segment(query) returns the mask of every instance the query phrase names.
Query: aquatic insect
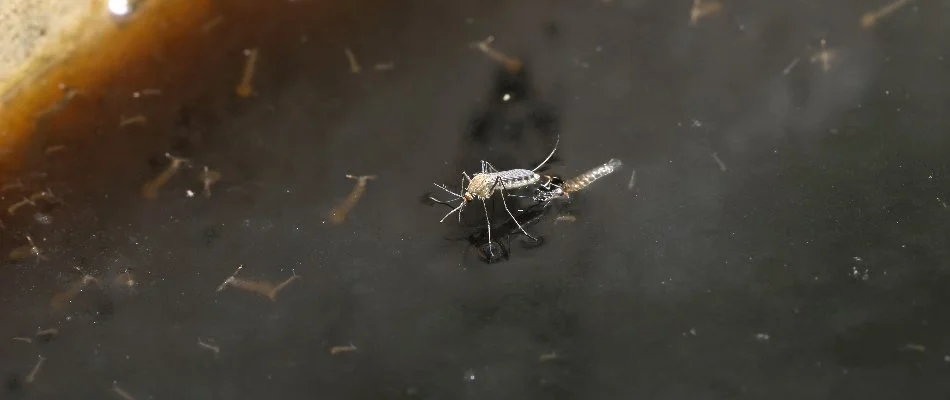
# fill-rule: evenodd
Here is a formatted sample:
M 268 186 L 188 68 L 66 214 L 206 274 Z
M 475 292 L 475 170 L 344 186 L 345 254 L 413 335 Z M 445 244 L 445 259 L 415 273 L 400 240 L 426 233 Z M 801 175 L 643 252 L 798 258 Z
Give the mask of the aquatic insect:
M 159 189 L 163 187 L 182 167 L 191 167 L 191 161 L 187 159 L 174 156 L 169 153 L 165 153 L 165 157 L 172 161 L 165 170 L 155 178 L 145 183 L 141 189 L 143 197 L 147 199 L 153 199 L 157 198 Z
M 254 94 L 252 83 L 258 58 L 259 49 L 255 47 L 244 51 L 246 58 L 245 64 L 241 80 L 235 89 L 237 95 L 244 98 L 248 98 Z
M 230 286 L 249 292 L 256 293 L 268 297 L 272 302 L 276 302 L 277 295 L 288 285 L 300 277 L 292 270 L 293 276 L 276 285 L 269 282 L 245 280 L 235 277 L 243 267 L 241 264 L 234 273 L 230 276 L 217 288 L 217 293 Z
M 347 215 L 355 206 L 366 190 L 367 182 L 370 180 L 374 180 L 378 177 L 374 175 L 355 176 L 347 173 L 346 178 L 358 181 L 346 199 L 333 209 L 331 211 L 328 218 L 329 221 L 334 224 L 340 224 L 344 222 Z
M 481 172 L 469 177 L 467 173 L 463 172 L 462 184 L 463 192 L 455 193 L 443 185 L 433 184 L 437 187 L 457 197 L 449 202 L 458 200 L 462 201 L 459 205 L 448 212 L 439 222 L 443 221 L 455 212 L 459 212 L 459 219 L 461 223 L 461 212 L 468 203 L 474 200 L 481 200 L 488 228 L 488 244 L 492 243 L 491 236 L 491 223 L 485 202 L 494 195 L 496 191 L 504 195 L 505 190 L 524 188 L 535 184 L 541 180 L 541 176 L 535 172 L 546 164 L 556 152 L 559 141 L 559 136 L 551 152 L 538 166 L 531 170 L 521 169 L 515 169 L 499 171 L 487 161 L 481 160 Z M 503 198 L 502 203 L 507 213 L 512 217 L 521 232 L 532 239 L 538 240 L 526 232 L 517 219 L 511 212 Z M 448 203 L 433 199 L 433 200 L 444 204 Z M 464 185 L 467 178 L 468 186 Z
M 557 199 L 569 199 L 569 194 L 582 190 L 586 188 L 596 181 L 616 171 L 621 168 L 622 162 L 617 159 L 610 159 L 609 161 L 601 165 L 591 169 L 573 178 L 558 184 L 555 178 L 548 177 L 548 181 L 536 188 L 533 198 L 539 202 L 546 202 Z

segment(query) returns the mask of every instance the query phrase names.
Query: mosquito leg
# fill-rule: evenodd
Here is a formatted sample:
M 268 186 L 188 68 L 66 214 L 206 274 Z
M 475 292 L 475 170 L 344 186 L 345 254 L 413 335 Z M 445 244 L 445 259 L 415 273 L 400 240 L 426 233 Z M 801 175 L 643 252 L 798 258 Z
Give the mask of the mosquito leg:
M 492 228 L 485 200 L 482 200 L 483 209 L 485 214 L 487 227 L 486 225 L 488 240 L 488 244 L 489 258 L 492 259 L 494 258 L 492 247 L 492 243 L 491 232 Z
M 497 168 L 495 167 L 490 163 L 486 161 L 483 161 L 484 164 L 487 165 L 489 173 L 490 172 L 499 172 Z
M 528 233 L 526 231 L 515 216 L 511 212 L 506 203 L 503 196 L 501 200 L 502 201 L 504 208 L 523 234 L 535 241 L 539 240 Z M 504 189 L 502 188 L 498 190 L 504 195 Z

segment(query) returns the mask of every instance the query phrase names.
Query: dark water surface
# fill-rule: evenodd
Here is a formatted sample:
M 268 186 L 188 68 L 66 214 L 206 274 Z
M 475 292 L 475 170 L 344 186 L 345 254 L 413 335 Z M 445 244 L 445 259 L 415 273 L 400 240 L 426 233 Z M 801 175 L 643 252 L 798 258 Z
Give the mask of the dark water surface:
M 38 327 L 60 330 L 49 340 L 0 342 L 1 399 L 115 399 L 114 383 L 137 399 L 218 399 L 405 398 L 433 399 L 843 399 L 946 398 L 950 393 L 950 234 L 949 118 L 950 8 L 942 1 L 916 1 L 866 31 L 858 23 L 861 14 L 886 2 L 846 1 L 727 2 L 721 12 L 689 25 L 690 1 L 358 1 L 336 6 L 301 0 L 258 6 L 221 5 L 225 21 L 200 55 L 185 80 L 164 81 L 159 74 L 135 82 L 136 88 L 159 87 L 163 95 L 136 99 L 119 83 L 100 100 L 73 103 L 103 117 L 62 143 L 38 140 L 36 148 L 65 143 L 64 151 L 36 156 L 29 170 L 49 173 L 26 182 L 30 189 L 52 188 L 67 204 L 27 206 L 5 220 L 5 253 L 33 238 L 44 255 L 0 265 L 0 337 L 31 337 Z M 625 168 L 591 187 L 561 211 L 577 221 L 554 223 L 554 213 L 530 228 L 545 244 L 526 249 L 513 237 L 509 260 L 489 265 L 480 261 L 455 219 L 437 223 L 447 209 L 421 201 L 436 181 L 457 187 L 461 171 L 475 171 L 481 158 L 501 168 L 529 168 L 550 152 L 554 132 L 560 135 L 558 155 L 548 172 L 569 176 L 617 157 Z M 214 291 L 242 263 L 240 278 L 280 282 L 295 273 L 301 276 L 273 301 L 237 288 Z M 354 186 L 344 174 L 378 174 L 343 225 L 326 223 L 327 214 Z M 142 199 L 140 187 L 166 167 L 165 151 L 195 163 L 172 179 L 154 202 Z M 491 34 L 498 49 L 525 60 L 523 75 L 515 77 L 468 45 Z M 260 47 L 253 99 L 233 95 L 243 67 L 243 49 Z M 60 310 L 51 309 L 50 299 L 83 276 L 72 267 L 101 279 Z M 205 165 L 223 174 L 210 199 L 202 198 L 198 172 Z M 134 293 L 108 283 L 128 267 L 138 283 Z M 115 128 L 116 116 L 147 115 L 147 124 Z M 349 73 L 344 48 L 351 48 L 364 68 L 360 74 Z M 827 71 L 814 56 L 824 38 L 832 56 Z M 482 210 L 476 202 L 463 213 L 468 224 L 481 222 Z M 46 358 L 33 383 L 26 382 L 39 354 Z M 32 190 L 5 192 L 4 208 Z M 350 344 L 359 350 L 331 356 L 329 348 Z M 53 218 L 48 226 L 34 220 L 37 210 Z M 220 347 L 219 355 L 197 345 L 198 340 Z M 393 70 L 376 71 L 376 63 L 393 63 Z

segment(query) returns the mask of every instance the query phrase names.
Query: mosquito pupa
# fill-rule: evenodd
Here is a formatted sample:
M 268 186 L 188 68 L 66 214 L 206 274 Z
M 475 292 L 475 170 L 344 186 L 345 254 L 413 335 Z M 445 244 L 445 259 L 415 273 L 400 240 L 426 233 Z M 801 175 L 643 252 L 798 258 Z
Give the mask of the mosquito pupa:
M 354 352 L 358 350 L 356 346 L 351 343 L 351 344 L 339 346 L 334 346 L 329 349 L 329 353 L 332 355 L 336 355 L 344 353 Z
M 362 68 L 353 52 L 350 48 L 345 48 L 344 53 L 347 59 L 350 68 L 350 72 L 356 74 L 361 72 Z
M 34 366 L 31 371 L 27 376 L 25 380 L 26 383 L 30 384 L 34 382 L 42 366 L 46 359 L 46 358 L 39 354 L 37 363 Z
M 171 162 L 162 173 L 152 180 L 144 184 L 142 188 L 142 196 L 148 199 L 153 199 L 157 198 L 159 189 L 160 190 L 182 167 L 191 166 L 191 161 L 187 159 L 173 156 L 169 153 L 165 153 L 165 155 Z
M 288 285 L 300 277 L 292 270 L 293 276 L 276 285 L 269 282 L 261 281 L 253 281 L 241 279 L 236 277 L 237 273 L 244 267 L 240 265 L 237 270 L 218 287 L 217 291 L 221 291 L 227 287 L 230 286 L 250 292 L 259 294 L 268 297 L 272 302 L 276 302 L 276 296 Z
M 258 48 L 252 48 L 244 51 L 246 59 L 241 81 L 236 87 L 235 91 L 238 96 L 245 98 L 247 98 L 254 94 L 252 84 L 259 52 Z
M 897 0 L 874 11 L 868 12 L 862 15 L 860 22 L 861 26 L 865 29 L 869 29 L 873 27 L 879 19 L 883 18 L 896 11 L 912 1 L 913 0 Z
M 511 57 L 497 50 L 490 45 L 495 41 L 495 37 L 492 35 L 483 40 L 472 44 L 473 47 L 479 50 L 491 59 L 504 65 L 509 72 L 513 74 L 519 72 L 523 66 L 523 63 L 519 59 Z
M 541 176 L 535 172 L 542 167 L 552 158 L 556 151 L 559 143 L 558 136 L 551 152 L 538 166 L 531 170 L 517 169 L 499 171 L 487 161 L 481 160 L 481 172 L 469 177 L 467 173 L 463 172 L 462 181 L 462 191 L 458 193 L 451 191 L 443 185 L 433 184 L 457 198 L 444 202 L 432 199 L 443 204 L 448 204 L 453 201 L 460 201 L 459 205 L 448 212 L 439 222 L 442 222 L 454 213 L 459 212 L 459 221 L 461 221 L 461 212 L 468 203 L 477 199 L 481 201 L 488 229 L 488 235 L 489 251 L 491 252 L 491 224 L 486 203 L 497 191 L 504 196 L 506 190 L 518 189 L 533 185 L 540 181 Z M 537 239 L 525 231 L 523 227 L 507 206 L 504 197 L 502 197 L 502 205 L 523 234 L 537 242 Z M 464 184 L 467 178 L 468 184 Z M 491 253 L 490 257 L 495 257 Z
M 366 190 L 367 181 L 376 179 L 377 177 L 373 175 L 356 176 L 347 174 L 346 178 L 357 180 L 356 184 L 347 198 L 332 210 L 329 214 L 328 220 L 334 224 L 341 224 L 345 219 L 347 215 L 355 206 Z
M 694 0 L 693 5 L 690 11 L 690 25 L 696 25 L 700 19 L 718 12 L 722 9 L 722 4 L 717 0 Z

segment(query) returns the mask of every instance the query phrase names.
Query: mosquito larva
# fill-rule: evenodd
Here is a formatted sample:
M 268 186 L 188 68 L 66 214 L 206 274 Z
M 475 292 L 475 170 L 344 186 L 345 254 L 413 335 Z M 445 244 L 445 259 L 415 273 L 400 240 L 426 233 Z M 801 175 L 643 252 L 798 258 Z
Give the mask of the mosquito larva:
M 35 335 L 35 336 L 39 337 L 40 336 L 50 336 L 57 335 L 60 331 L 56 328 L 51 328 L 40 330 L 39 327 Z
M 897 0 L 874 11 L 863 14 L 860 20 L 861 26 L 865 29 L 869 29 L 873 27 L 879 19 L 883 18 L 903 7 L 905 5 L 911 2 L 911 0 Z
M 217 15 L 217 16 L 208 21 L 201 26 L 201 31 L 203 34 L 207 34 L 219 25 L 224 21 L 224 15 Z
M 354 208 L 356 204 L 365 192 L 368 180 L 374 180 L 378 177 L 374 175 L 354 176 L 347 173 L 346 178 L 357 180 L 356 184 L 349 195 L 338 206 L 331 210 L 328 219 L 332 224 L 339 224 L 343 223 L 348 213 Z
M 389 71 L 394 69 L 396 65 L 392 62 L 388 62 L 386 63 L 378 63 L 374 65 L 374 69 L 377 71 Z
M 269 282 L 244 280 L 236 277 L 237 273 L 244 267 L 240 265 L 237 270 L 218 287 L 217 291 L 221 291 L 227 287 L 230 286 L 250 292 L 259 294 L 268 297 L 272 302 L 276 302 L 277 295 L 288 285 L 300 277 L 292 270 L 293 275 L 276 286 Z
M 800 57 L 797 57 L 791 61 L 783 70 L 783 75 L 788 75 L 800 61 Z
M 635 186 L 636 182 L 636 171 L 637 170 L 633 169 L 627 186 L 628 190 L 632 190 Z
M 50 302 L 50 306 L 55 310 L 61 310 L 67 303 L 72 301 L 89 283 L 99 283 L 98 279 L 90 275 L 84 275 L 81 279 L 70 285 L 68 289 L 53 296 Z
M 718 155 L 719 154 L 715 152 L 711 154 L 711 155 L 714 160 L 717 164 L 719 168 L 722 172 L 726 172 L 727 168 L 725 164 L 720 158 Z
M 504 65 L 509 72 L 514 74 L 520 71 L 523 65 L 521 60 L 509 56 L 497 50 L 491 46 L 495 39 L 493 35 L 490 35 L 484 40 L 472 44 L 473 47 L 479 50 L 491 59 Z
M 690 11 L 690 25 L 696 25 L 699 20 L 709 15 L 715 14 L 721 10 L 722 4 L 716 0 L 706 0 L 705 2 L 702 0 L 694 0 L 693 5 Z
M 135 400 L 135 398 L 129 393 L 118 386 L 117 381 L 114 381 L 114 383 L 112 391 L 123 400 Z
M 32 194 L 29 198 L 30 202 L 34 202 L 38 200 L 45 200 L 51 203 L 65 204 L 65 202 L 60 199 L 52 193 L 51 189 L 47 188 L 46 190 L 40 191 Z
M 143 124 L 147 123 L 147 117 L 141 114 L 130 117 L 120 116 L 120 120 L 118 126 L 120 128 L 126 127 L 126 126 L 134 124 Z
M 46 359 L 46 358 L 39 354 L 38 360 L 31 371 L 26 377 L 25 382 L 29 384 L 33 383 L 42 366 Z
M 562 222 L 567 222 L 571 223 L 576 222 L 577 218 L 575 216 L 571 215 L 559 215 L 559 216 L 555 218 L 555 223 Z
M 144 184 L 142 188 L 142 196 L 148 199 L 153 199 L 157 198 L 159 189 L 163 186 L 184 166 L 188 166 L 191 164 L 190 160 L 173 156 L 169 153 L 165 153 L 165 156 L 171 160 L 171 162 L 162 173 L 152 180 Z
M 12 250 L 9 255 L 9 259 L 16 261 L 22 260 L 32 256 L 36 258 L 36 263 L 47 259 L 35 243 L 30 235 L 25 235 L 28 245 L 18 247 Z
M 354 352 L 358 350 L 356 346 L 351 343 L 347 345 L 341 346 L 334 346 L 329 349 L 329 353 L 332 355 L 336 355 L 344 353 Z
M 211 170 L 205 165 L 203 171 L 200 175 L 199 178 L 203 185 L 203 194 L 206 198 L 210 198 L 212 193 L 211 191 L 211 187 L 220 180 L 222 175 L 219 171 Z
M 24 185 L 20 179 L 17 179 L 15 182 L 11 183 L 4 184 L 1 188 L 0 186 L 0 192 L 5 192 L 9 190 L 16 189 L 24 189 Z
M 250 97 L 254 92 L 252 85 L 252 81 L 254 76 L 259 51 L 258 48 L 252 48 L 244 51 L 246 58 L 245 64 L 241 81 L 236 87 L 235 91 L 238 96 L 245 98 Z
M 15 214 L 18 209 L 22 207 L 27 205 L 31 205 L 35 206 L 34 202 L 28 198 L 24 197 L 23 200 L 13 204 L 7 208 L 8 214 L 13 215 Z
M 543 354 L 540 355 L 538 361 L 541 362 L 545 362 L 555 360 L 560 358 L 559 354 L 557 352 L 553 351 L 552 352 Z
M 220 352 L 220 348 L 217 346 L 207 343 L 204 342 L 199 338 L 197 342 L 198 346 L 204 348 L 213 352 L 215 356 L 218 356 Z
M 362 68 L 359 63 L 353 51 L 349 48 L 344 48 L 344 52 L 349 64 L 350 72 L 356 74 L 361 72 Z
M 11 340 L 24 342 L 30 344 L 34 341 L 33 340 L 32 338 L 24 337 L 12 337 Z

